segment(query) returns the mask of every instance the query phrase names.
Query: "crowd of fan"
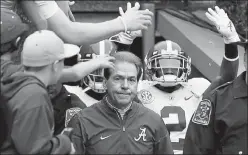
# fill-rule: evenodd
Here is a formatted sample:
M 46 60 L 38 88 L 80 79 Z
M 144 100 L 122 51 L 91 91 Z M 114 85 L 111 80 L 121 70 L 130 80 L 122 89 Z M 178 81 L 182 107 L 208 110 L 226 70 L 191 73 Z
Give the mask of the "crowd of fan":
M 68 108 L 56 110 L 56 106 L 62 99 L 67 98 L 73 100 L 72 105 L 77 107 L 84 108 L 85 106 L 76 95 L 68 93 L 61 83 L 78 81 L 88 74 L 98 68 L 113 68 L 113 57 L 108 56 L 85 62 L 76 63 L 79 57 L 80 46 L 95 43 L 123 31 L 131 31 L 147 29 L 151 22 L 152 13 L 148 10 L 141 10 L 138 3 L 132 8 L 130 3 L 128 10 L 116 19 L 96 24 L 76 22 L 70 8 L 73 2 L 67 1 L 7 1 L 1 1 L 1 103 L 9 102 L 7 107 L 3 104 L 1 104 L 1 115 L 9 113 L 10 117 L 1 117 L 1 153 L 53 153 L 66 154 L 74 152 L 74 148 L 65 132 L 63 132 L 64 126 L 64 120 L 61 115 Z M 54 130 L 54 116 L 57 123 Z M 2 95 L 2 92 L 7 92 L 7 94 Z M 65 134 L 60 135 L 61 132 Z M 64 62 L 67 57 L 68 59 Z
M 140 6 L 137 2 L 132 8 L 131 3 L 127 3 L 127 9 L 124 13 L 123 8 L 119 8 L 120 16 L 112 20 L 100 23 L 81 23 L 76 21 L 70 9 L 74 2 L 66 1 L 16 1 L 2 0 L 1 5 L 1 86 L 0 124 L 1 122 L 0 150 L 1 154 L 75 154 L 75 149 L 81 153 L 91 153 L 98 152 L 94 149 L 101 147 L 102 151 L 124 152 L 126 151 L 139 153 L 140 149 L 144 153 L 163 154 L 173 154 L 172 143 L 171 145 L 170 136 L 164 123 L 160 116 L 142 106 L 136 103 L 134 99 L 137 93 L 137 82 L 140 78 L 142 73 L 142 64 L 139 58 L 130 52 L 118 52 L 110 56 L 97 57 L 88 61 L 81 61 L 80 48 L 109 38 L 120 33 L 128 34 L 135 31 L 146 30 L 151 24 L 153 13 L 148 10 L 140 10 Z M 73 120 L 71 125 L 77 129 L 71 139 L 71 128 L 65 128 L 65 110 L 75 107 L 83 109 L 87 106 L 82 102 L 78 96 L 67 91 L 63 84 L 68 83 L 72 84 L 79 81 L 91 73 L 100 68 L 106 68 L 106 78 L 108 81 L 106 84 L 108 95 L 102 99 L 101 104 L 97 104 L 86 110 Z M 88 136 L 88 132 L 96 132 L 95 126 L 102 127 L 117 121 L 111 112 L 116 112 L 120 120 L 118 123 L 128 123 L 123 121 L 125 113 L 130 117 L 129 128 L 135 126 L 140 133 L 137 137 L 132 138 L 133 145 L 119 143 L 119 139 L 125 138 L 122 133 L 115 135 L 117 140 L 111 141 L 111 145 L 103 145 L 104 142 L 96 144 L 95 148 L 89 148 L 85 151 L 86 140 Z M 129 103 L 131 105 L 121 110 L 115 107 L 109 102 L 114 102 Z M 176 44 L 166 40 L 161 46 L 154 46 L 163 52 L 164 45 L 169 46 L 176 46 Z M 240 42 L 235 30 L 235 36 L 231 38 L 233 42 Z M 116 81 L 110 80 L 110 74 L 116 74 Z M 237 49 L 235 53 L 229 60 L 238 58 Z M 194 125 L 190 126 L 189 134 L 195 130 Z M 145 129 L 137 126 L 141 123 L 145 122 Z M 231 43 L 228 37 L 224 39 L 226 44 Z M 105 137 L 100 136 L 102 140 L 114 135 L 110 135 Z M 123 124 L 121 131 L 125 132 L 126 128 Z M 118 92 L 120 96 L 115 96 L 114 92 Z M 144 143 L 135 143 L 141 139 Z M 207 18 L 214 18 L 209 13 Z M 115 97 L 122 101 L 112 100 Z M 109 111 L 103 114 L 102 110 Z M 202 110 L 197 109 L 196 114 Z M 124 91 L 118 91 L 119 87 Z M 247 76 L 244 72 L 242 77 Z M 217 14 L 216 13 L 210 9 L 213 14 Z M 149 130 L 146 135 L 147 127 Z M 110 130 L 116 130 L 114 127 Z M 147 135 L 151 137 L 146 139 Z M 120 83 L 121 80 L 126 82 Z M 220 10 L 217 6 L 216 10 Z M 66 103 L 70 100 L 70 104 Z M 129 147 L 134 149 L 129 150 Z M 246 81 L 241 79 L 242 82 Z

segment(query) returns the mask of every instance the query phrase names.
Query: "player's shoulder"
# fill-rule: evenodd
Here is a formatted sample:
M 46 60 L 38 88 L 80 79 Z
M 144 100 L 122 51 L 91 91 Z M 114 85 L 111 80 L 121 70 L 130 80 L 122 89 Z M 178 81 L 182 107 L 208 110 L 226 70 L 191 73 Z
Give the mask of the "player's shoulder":
M 147 80 L 140 80 L 138 84 L 138 91 L 146 89 L 148 89 L 153 86 L 151 82 Z
M 188 80 L 188 85 L 190 85 L 194 87 L 199 86 L 199 85 L 202 86 L 209 86 L 211 84 L 210 81 L 207 80 L 207 79 L 200 77 L 196 77 L 198 78 L 192 78 Z
M 201 96 L 210 85 L 211 84 L 207 79 L 203 78 L 191 78 L 193 79 L 189 79 L 187 84 L 187 88 L 193 93 L 199 96 Z

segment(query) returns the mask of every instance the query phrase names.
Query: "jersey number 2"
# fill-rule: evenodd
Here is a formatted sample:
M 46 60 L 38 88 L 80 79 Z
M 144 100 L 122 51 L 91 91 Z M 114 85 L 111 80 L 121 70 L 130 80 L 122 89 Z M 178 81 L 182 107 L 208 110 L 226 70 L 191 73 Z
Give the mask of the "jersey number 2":
M 170 133 L 175 131 L 178 132 L 183 131 L 186 127 L 186 121 L 185 112 L 181 107 L 177 106 L 168 106 L 164 107 L 161 111 L 161 117 L 164 118 L 168 118 L 169 116 L 169 114 L 176 114 L 178 115 L 178 119 L 179 123 L 177 124 L 166 124 L 167 128 Z M 178 142 L 172 142 L 172 145 L 174 150 L 183 150 L 183 147 L 184 139 L 179 138 Z

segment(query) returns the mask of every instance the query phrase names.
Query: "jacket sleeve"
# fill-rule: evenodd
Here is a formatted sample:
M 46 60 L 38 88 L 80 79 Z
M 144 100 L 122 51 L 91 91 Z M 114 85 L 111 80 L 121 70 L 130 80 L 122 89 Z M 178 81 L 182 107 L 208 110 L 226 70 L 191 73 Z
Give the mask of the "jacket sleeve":
M 213 80 L 210 86 L 209 86 L 205 92 L 205 94 L 209 93 L 213 90 L 219 86 L 224 84 L 224 83 L 232 81 L 236 78 L 238 73 L 239 61 L 238 50 L 237 45 L 233 44 L 225 44 L 225 54 L 222 61 L 220 68 L 220 72 L 219 74 L 214 81 Z
M 163 120 L 161 119 L 159 120 L 161 120 L 158 128 L 155 134 L 155 139 L 154 154 L 174 154 L 172 146 L 170 139 L 169 133 Z
M 13 123 L 11 137 L 16 149 L 17 149 L 18 153 L 23 154 L 66 154 L 70 152 L 71 148 L 71 143 L 69 137 L 62 135 L 57 136 L 53 138 L 53 126 L 54 128 L 53 115 L 51 108 L 47 102 L 47 98 L 41 94 L 34 94 L 25 100 L 27 105 L 34 105 L 40 102 L 39 106 L 33 107 L 24 111 L 18 115 L 17 119 L 15 119 Z M 27 107 L 22 107 L 25 108 Z
M 214 116 L 215 106 L 214 108 L 215 96 L 214 91 L 212 91 L 210 96 L 208 97 L 203 97 L 202 101 L 199 104 L 197 109 L 193 115 L 189 124 L 186 135 L 184 145 L 183 154 L 207 154 L 212 155 L 210 154 L 215 154 L 216 140 L 217 136 L 214 129 Z
M 77 113 L 77 114 L 74 115 L 71 119 L 68 125 L 68 127 L 74 128 L 73 129 L 72 133 L 70 137 L 70 138 L 72 142 L 74 145 L 76 152 L 76 154 L 85 154 L 86 150 L 86 147 L 85 146 L 87 137 L 86 134 L 85 129 L 83 125 L 82 120 L 79 115 L 81 115 Z

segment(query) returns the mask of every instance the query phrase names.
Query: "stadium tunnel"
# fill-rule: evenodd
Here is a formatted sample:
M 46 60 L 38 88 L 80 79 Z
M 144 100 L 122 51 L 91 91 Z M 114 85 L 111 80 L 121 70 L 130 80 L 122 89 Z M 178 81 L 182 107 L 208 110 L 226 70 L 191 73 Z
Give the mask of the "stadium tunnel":
M 155 18 L 154 23 L 153 29 L 155 36 L 152 33 L 144 35 L 144 37 L 140 36 L 135 39 L 131 47 L 131 51 L 141 58 L 144 53 L 148 51 L 148 46 L 145 44 L 151 44 L 149 38 L 153 35 L 154 43 L 156 43 L 162 40 L 168 39 L 178 43 L 181 47 L 192 59 L 192 70 L 191 74 L 189 78 L 196 77 L 203 77 L 209 80 L 209 81 L 213 81 L 219 73 L 220 66 L 223 58 L 224 52 L 224 45 L 222 37 L 218 34 L 213 26 L 209 24 L 206 18 L 204 9 L 202 10 L 196 10 L 190 13 L 183 10 L 178 11 L 178 10 L 168 7 L 167 8 L 167 4 L 168 0 L 162 1 L 145 1 L 149 5 L 154 5 Z M 102 1 L 97 1 L 94 0 L 90 1 L 76 1 L 76 4 L 72 6 L 72 10 L 77 21 L 88 23 L 94 23 L 101 22 L 113 19 L 118 16 L 118 8 L 122 6 L 125 11 L 127 1 L 123 0 Z M 243 57 L 244 49 L 241 47 L 239 47 L 239 56 L 242 61 Z M 240 74 L 244 69 L 241 61 L 240 62 L 238 74 Z M 183 4 L 179 1 L 172 1 L 178 6 Z M 210 6 L 214 4 L 210 3 L 210 1 L 206 1 Z M 134 0 L 129 2 L 134 3 Z M 143 5 L 145 3 L 142 1 Z M 170 5 L 172 2 L 170 0 Z M 143 39 L 147 41 L 143 41 Z M 146 49 L 142 48 L 146 47 Z

